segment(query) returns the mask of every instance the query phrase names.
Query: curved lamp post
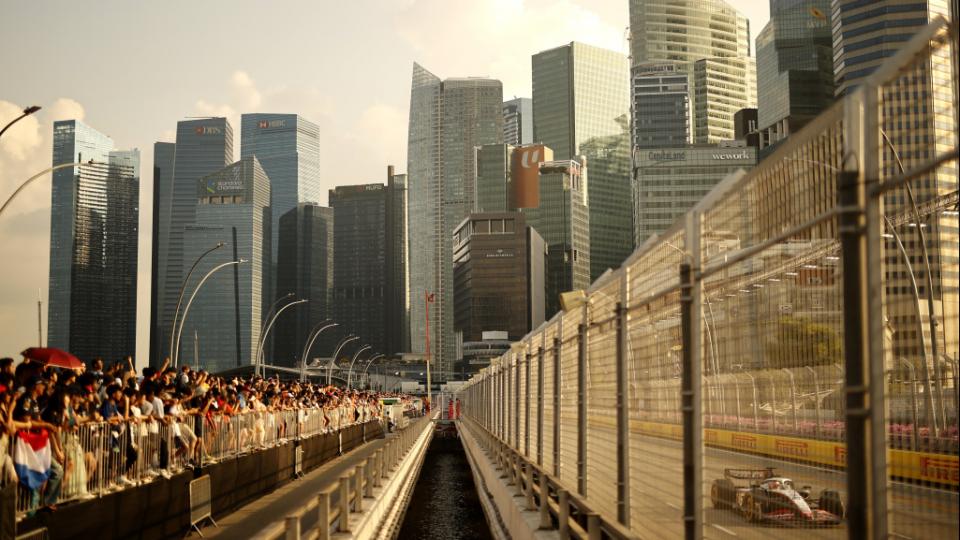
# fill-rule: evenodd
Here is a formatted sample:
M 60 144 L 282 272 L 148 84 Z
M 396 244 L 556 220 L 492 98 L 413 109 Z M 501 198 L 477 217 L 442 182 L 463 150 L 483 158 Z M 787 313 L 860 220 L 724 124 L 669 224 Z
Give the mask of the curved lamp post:
M 266 341 L 266 337 L 277 319 L 282 312 L 292 306 L 309 302 L 309 299 L 302 299 L 293 301 L 276 310 L 266 327 L 265 331 L 261 333 L 256 358 L 255 375 L 259 376 L 263 362 L 263 351 Z
M 347 388 L 349 391 L 352 387 L 352 375 L 353 367 L 357 359 L 361 353 L 373 348 L 368 344 L 366 344 L 356 351 L 353 357 L 348 371 Z
M 13 125 L 22 119 L 40 110 L 42 107 L 34 105 L 29 107 L 25 108 L 20 116 L 9 122 L 0 132 L 0 137 Z
M 61 169 L 73 167 L 80 167 L 86 165 L 104 164 L 93 160 L 90 160 L 86 162 L 77 162 L 57 165 L 46 169 L 32 176 L 22 183 L 9 197 L 0 208 L 0 215 L 2 215 L 4 211 L 17 195 L 33 181 L 49 173 L 51 173 Z
M 381 358 L 385 358 L 385 354 L 379 353 L 370 358 L 367 363 L 364 369 L 362 378 L 367 378 L 367 373 L 369 368 L 374 361 Z
M 255 349 L 259 352 L 265 332 L 267 322 L 270 321 L 276 309 L 279 304 L 294 297 L 294 293 L 290 292 L 274 301 L 268 310 L 263 314 L 257 343 Z M 257 374 L 257 365 L 259 362 L 259 354 L 255 359 L 255 374 Z
M 198 292 L 206 281 L 210 277 L 216 272 L 231 265 L 237 265 L 248 262 L 247 259 L 241 259 L 224 263 L 213 268 L 204 275 L 192 293 L 185 307 L 183 316 L 180 320 L 179 328 L 177 330 L 175 344 L 175 348 L 171 351 L 172 355 L 172 362 L 174 368 L 178 367 L 178 355 L 183 328 L 189 310 Z
M 186 287 L 191 277 L 201 260 L 214 251 L 224 246 L 226 244 L 221 241 L 198 257 L 187 274 L 182 284 L 180 289 L 172 323 L 170 330 L 170 343 L 169 354 L 172 359 L 173 354 L 175 335 L 175 331 L 177 328 L 178 315 L 181 307 Z
M 326 320 L 318 324 L 311 332 L 308 337 L 308 339 L 302 352 L 300 366 L 301 370 L 300 377 L 301 382 L 305 381 L 306 377 L 306 365 L 309 352 L 316 340 L 323 331 L 338 326 L 338 323 L 335 323 L 330 320 Z
M 338 346 L 331 358 L 330 362 L 327 367 L 327 379 L 326 383 L 328 387 L 331 383 L 332 370 L 335 364 L 338 355 L 346 344 L 353 341 L 359 340 L 359 336 L 351 335 L 344 338 Z

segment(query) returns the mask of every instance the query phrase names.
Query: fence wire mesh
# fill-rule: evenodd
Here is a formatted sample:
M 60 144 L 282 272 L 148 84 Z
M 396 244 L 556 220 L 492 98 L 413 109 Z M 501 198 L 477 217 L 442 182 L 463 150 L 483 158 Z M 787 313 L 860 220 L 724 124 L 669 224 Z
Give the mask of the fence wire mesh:
M 863 84 L 792 136 L 751 172 L 727 178 L 672 229 L 641 246 L 618 271 L 595 282 L 582 305 L 570 307 L 530 335 L 464 386 L 464 413 L 474 418 L 487 395 L 513 414 L 484 425 L 515 449 L 541 462 L 557 483 L 582 498 L 609 522 L 619 522 L 643 537 L 675 538 L 693 530 L 706 538 L 771 537 L 855 538 L 873 534 L 906 538 L 956 538 L 958 520 L 958 334 L 960 330 L 960 241 L 958 219 L 956 27 L 941 21 L 933 23 Z M 852 333 L 844 318 L 859 307 L 848 303 L 853 286 L 860 288 L 879 270 L 878 287 L 868 291 L 862 330 L 870 344 L 861 367 L 845 339 Z M 693 395 L 700 414 L 686 437 L 683 412 L 684 358 L 695 362 Z M 866 452 L 851 456 L 849 433 L 864 417 L 885 429 L 882 437 L 866 441 Z M 868 409 L 847 408 L 849 396 L 863 390 L 849 385 L 848 365 L 870 374 Z M 841 204 L 841 187 L 852 169 L 866 200 Z M 847 473 L 875 460 L 886 465 L 869 474 L 869 485 L 852 485 Z M 863 258 L 848 259 L 844 241 L 852 234 L 865 242 Z M 870 530 L 850 530 L 850 511 L 866 514 Z M 531 423 L 504 432 L 495 422 L 522 422 L 529 402 Z M 626 397 L 618 400 L 619 362 L 625 361 Z M 692 285 L 681 283 L 681 266 L 693 267 Z M 864 226 L 844 229 L 843 221 L 853 214 Z M 685 449 L 694 452 L 686 462 L 698 472 L 685 478 Z M 851 497 L 869 502 L 869 509 L 849 507 Z M 624 321 L 625 345 L 618 344 L 618 329 Z M 538 402 L 543 406 L 542 427 L 536 423 Z M 625 407 L 627 426 L 621 425 L 620 406 Z M 525 365 L 528 352 L 531 378 L 527 384 Z M 691 330 L 684 334 L 685 308 Z

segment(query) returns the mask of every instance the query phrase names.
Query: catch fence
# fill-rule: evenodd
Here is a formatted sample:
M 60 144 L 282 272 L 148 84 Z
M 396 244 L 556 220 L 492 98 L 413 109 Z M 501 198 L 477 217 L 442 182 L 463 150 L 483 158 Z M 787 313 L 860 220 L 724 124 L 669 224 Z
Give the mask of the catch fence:
M 867 537 L 955 538 L 958 520 L 958 431 L 957 427 L 958 279 L 957 163 L 956 26 L 938 19 L 911 40 L 862 84 L 790 138 L 753 170 L 726 178 L 671 229 L 643 244 L 618 270 L 601 276 L 588 291 L 478 374 L 461 390 L 465 416 L 601 513 L 601 519 L 645 537 L 726 538 L 730 536 Z

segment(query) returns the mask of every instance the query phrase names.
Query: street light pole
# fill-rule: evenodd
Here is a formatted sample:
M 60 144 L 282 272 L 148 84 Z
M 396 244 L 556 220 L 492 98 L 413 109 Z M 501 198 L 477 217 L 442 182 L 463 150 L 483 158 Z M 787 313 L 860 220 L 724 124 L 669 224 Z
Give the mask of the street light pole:
M 338 326 L 338 323 L 333 323 L 329 319 L 318 324 L 310 333 L 302 352 L 300 364 L 301 370 L 300 378 L 301 382 L 306 381 L 306 365 L 309 352 L 315 341 L 322 332 L 330 328 Z
M 259 351 L 263 337 L 265 333 L 266 324 L 271 318 L 274 313 L 276 308 L 280 303 L 293 297 L 295 293 L 291 292 L 274 301 L 274 302 L 262 317 L 261 325 L 256 347 L 256 350 Z M 256 364 L 258 363 L 259 355 L 255 360 L 255 374 L 258 374 L 256 370 L 257 369 Z
M 302 299 L 293 301 L 283 306 L 275 312 L 267 325 L 265 330 L 259 337 L 259 344 L 256 357 L 255 358 L 255 375 L 259 376 L 263 362 L 263 350 L 266 340 L 266 336 L 281 313 L 288 308 L 298 304 L 308 303 L 309 299 Z
M 175 331 L 177 327 L 178 316 L 182 303 L 185 290 L 190 278 L 201 260 L 214 251 L 226 245 L 222 240 L 199 256 L 193 264 L 186 276 L 182 284 L 178 295 L 178 299 L 170 329 L 170 357 L 173 358 L 173 351 L 175 335 Z
M 0 132 L 0 137 L 13 125 L 24 118 L 40 110 L 42 107 L 34 105 L 24 109 L 21 115 L 16 118 L 8 123 Z
M 338 346 L 335 351 L 328 365 L 327 372 L 327 386 L 331 385 L 332 374 L 332 370 L 335 364 L 338 355 L 346 344 L 353 341 L 359 340 L 359 336 L 351 335 L 344 338 Z
M 190 308 L 198 292 L 206 281 L 210 277 L 216 272 L 228 266 L 242 264 L 248 262 L 247 260 L 242 258 L 237 260 L 224 263 L 217 266 L 206 273 L 200 281 L 192 293 L 185 307 L 183 316 L 180 320 L 176 335 L 175 346 L 171 352 L 173 367 L 178 367 L 178 355 L 183 327 Z
M 349 391 L 352 387 L 352 375 L 353 367 L 359 355 L 363 352 L 372 348 L 370 345 L 366 344 L 356 351 L 353 357 L 348 371 L 347 388 Z
M 385 358 L 385 354 L 379 353 L 370 358 L 365 366 L 363 373 L 363 378 L 367 378 L 367 372 L 371 364 L 376 360 L 380 358 Z
M 20 192 L 35 180 L 49 173 L 51 173 L 61 169 L 75 167 L 81 167 L 87 165 L 91 165 L 104 164 L 93 160 L 90 160 L 86 162 L 77 162 L 53 166 L 42 171 L 32 176 L 22 183 L 4 203 L 0 209 L 0 215 L 2 215 L 4 211 Z

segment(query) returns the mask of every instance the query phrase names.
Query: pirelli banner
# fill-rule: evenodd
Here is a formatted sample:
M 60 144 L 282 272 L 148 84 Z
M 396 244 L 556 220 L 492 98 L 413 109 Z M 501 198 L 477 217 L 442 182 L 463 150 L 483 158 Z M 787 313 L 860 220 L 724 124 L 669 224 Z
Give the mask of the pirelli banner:
M 704 444 L 707 446 L 795 461 L 817 464 L 840 469 L 845 468 L 847 455 L 846 446 L 843 442 L 818 440 L 780 435 L 771 435 L 707 428 L 704 432 Z M 891 477 L 955 487 L 960 486 L 960 462 L 957 455 L 930 453 L 896 449 L 890 449 L 888 456 Z M 682 437 L 682 429 L 679 425 L 640 421 L 631 423 L 631 431 L 647 435 L 678 440 Z
M 528 208 L 537 208 L 540 204 L 539 182 L 540 168 L 541 163 L 552 160 L 552 150 L 541 144 L 533 144 L 516 147 L 512 152 L 510 167 L 510 201 L 511 209 Z

